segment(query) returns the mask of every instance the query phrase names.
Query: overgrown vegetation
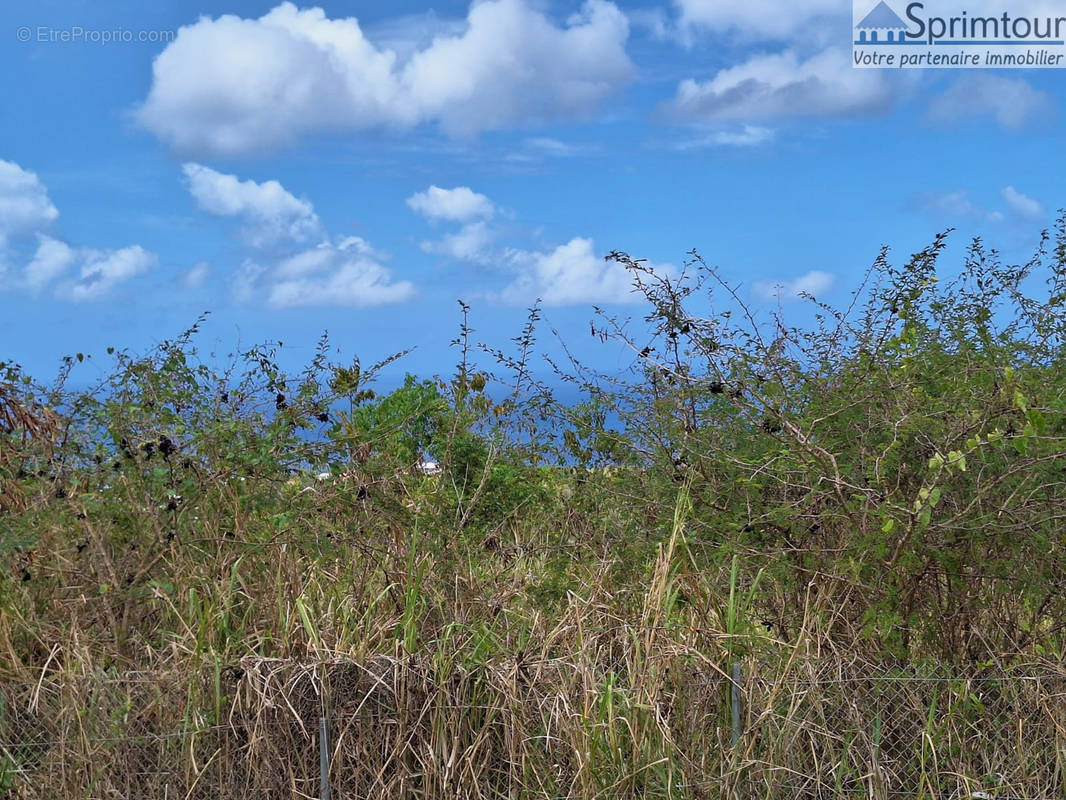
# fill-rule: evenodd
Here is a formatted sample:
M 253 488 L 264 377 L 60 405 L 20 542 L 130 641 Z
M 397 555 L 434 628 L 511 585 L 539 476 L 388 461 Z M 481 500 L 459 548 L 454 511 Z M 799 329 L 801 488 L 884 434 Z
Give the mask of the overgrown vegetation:
M 1061 661 L 1064 654 L 1066 543 L 1061 523 L 1066 467 L 1066 218 L 1029 263 L 1006 266 L 977 240 L 948 278 L 935 274 L 946 234 L 896 268 L 882 251 L 845 309 L 810 298 L 813 323 L 797 327 L 778 314 L 762 319 L 695 253 L 680 276 L 656 275 L 622 252 L 611 256 L 632 272 L 646 303 L 644 320 L 631 323 L 597 312 L 591 334 L 632 348 L 634 366 L 627 374 L 601 374 L 574 359 L 551 361 L 553 380 L 539 379 L 538 308 L 507 348 L 472 343 L 465 304 L 451 376 L 409 377 L 397 390 L 378 396 L 374 379 L 386 365 L 330 364 L 325 338 L 303 372 L 288 376 L 278 365 L 279 341 L 236 354 L 222 369 L 197 353 L 197 325 L 145 356 L 116 351 L 110 377 L 90 391 L 65 391 L 64 380 L 44 389 L 10 363 L 0 367 L 0 684 L 7 687 L 0 721 L 23 719 L 28 687 L 62 686 L 143 671 L 187 678 L 188 699 L 173 724 L 219 725 L 238 713 L 263 714 L 239 683 L 276 658 L 304 664 L 381 664 L 397 697 L 416 691 L 417 720 L 467 748 L 445 772 L 407 763 L 403 790 L 417 796 L 718 797 L 742 775 L 735 760 L 712 768 L 698 749 L 726 725 L 729 665 L 742 658 L 783 676 L 805 659 L 829 654 L 885 665 L 949 664 L 969 670 Z M 55 690 L 52 713 L 68 731 L 108 727 Z M 569 406 L 554 399 L 560 381 L 579 387 L 584 400 Z M 399 791 L 383 774 L 359 796 Z M 321 688 L 336 684 L 339 671 L 313 672 Z M 420 466 L 427 457 L 440 463 L 439 475 Z M 241 667 L 231 686 L 219 676 Z

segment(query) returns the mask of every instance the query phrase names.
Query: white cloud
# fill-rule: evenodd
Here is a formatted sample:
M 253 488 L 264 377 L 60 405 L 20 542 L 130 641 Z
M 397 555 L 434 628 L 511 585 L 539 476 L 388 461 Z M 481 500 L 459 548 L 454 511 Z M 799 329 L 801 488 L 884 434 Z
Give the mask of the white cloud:
M 136 245 L 118 250 L 100 250 L 84 249 L 78 252 L 78 258 L 81 264 L 79 277 L 71 282 L 61 283 L 57 288 L 57 296 L 77 302 L 95 300 L 99 299 L 109 293 L 112 288 L 155 267 L 157 263 L 157 256 Z
M 157 256 L 138 245 L 117 249 L 74 248 L 61 241 L 42 235 L 36 253 L 25 268 L 20 286 L 35 293 L 53 284 L 55 297 L 73 302 L 85 302 L 103 299 L 116 287 L 155 268 L 158 262 Z M 72 272 L 78 273 L 75 277 L 68 277 Z
M 408 200 L 408 205 L 432 219 L 470 220 L 439 240 L 422 242 L 422 251 L 445 256 L 461 262 L 496 268 L 516 276 L 501 291 L 487 293 L 490 300 L 508 305 L 527 305 L 539 299 L 547 306 L 557 306 L 590 303 L 631 303 L 640 298 L 633 293 L 634 281 L 630 272 L 614 261 L 608 261 L 594 254 L 592 239 L 576 237 L 565 244 L 546 250 L 494 247 L 499 232 L 487 222 L 496 209 L 491 200 L 464 187 L 454 190 L 442 190 L 432 186 L 427 192 L 416 195 Z M 672 266 L 659 268 L 672 274 Z
M 965 75 L 948 89 L 931 100 L 926 117 L 935 123 L 952 124 L 966 118 L 992 116 L 1001 127 L 1012 130 L 1021 129 L 1032 121 L 1047 117 L 1053 111 L 1054 105 L 1049 95 L 1034 88 L 1023 80 L 985 74 Z M 862 73 L 868 70 L 855 70 Z
M 417 193 L 407 199 L 407 204 L 412 210 L 433 221 L 465 222 L 457 232 L 447 234 L 439 240 L 422 242 L 421 247 L 424 252 L 446 256 L 458 260 L 482 264 L 492 261 L 490 250 L 495 234 L 486 224 L 496 213 L 496 207 L 488 197 L 464 186 L 448 189 L 431 186 L 426 191 Z
M 49 198 L 47 191 L 35 173 L 23 169 L 16 163 L 0 160 L 0 247 L 12 235 L 38 232 L 58 217 L 58 211 Z
M 967 191 L 961 189 L 947 192 L 924 192 L 914 196 L 913 203 L 917 208 L 938 218 L 967 218 L 980 221 L 995 223 L 1003 222 L 1007 216 L 1001 210 L 990 210 L 971 200 Z M 1025 219 L 1042 219 L 1045 215 L 1045 209 L 1040 202 L 1018 191 L 1012 185 L 1001 189 L 1000 195 L 1010 213 Z
M 835 282 L 835 275 L 824 271 L 815 270 L 806 273 L 792 280 L 763 280 L 755 281 L 752 286 L 752 294 L 755 299 L 766 301 L 785 301 L 797 299 L 806 294 L 816 296 L 829 290 Z
M 534 137 L 526 140 L 525 144 L 530 148 L 539 152 L 544 155 L 556 157 L 570 157 L 579 155 L 588 152 L 588 148 L 579 145 L 569 144 L 552 138 L 542 137 Z
M 380 263 L 378 255 L 362 239 L 351 237 L 335 245 L 324 243 L 315 248 L 297 254 L 283 261 L 266 274 L 268 304 L 274 307 L 321 306 L 326 305 L 364 308 L 404 302 L 414 296 L 415 288 L 410 281 L 393 281 L 390 271 Z
M 947 192 L 924 192 L 916 196 L 915 202 L 921 209 L 934 214 L 958 217 L 982 217 L 986 215 L 986 211 L 972 202 L 966 190 L 955 190 Z
M 25 290 L 37 294 L 53 286 L 56 297 L 73 301 L 95 300 L 101 298 L 117 285 L 148 270 L 156 264 L 156 256 L 137 245 L 116 250 L 76 247 L 45 232 L 59 214 L 38 176 L 14 163 L 0 160 L 0 275 L 4 278 L 5 288 Z M 76 270 L 80 272 L 76 278 L 62 279 Z M 37 243 L 35 249 L 30 242 L 34 237 Z
M 268 272 L 267 268 L 247 258 L 232 276 L 232 291 L 234 300 L 241 304 L 251 304 L 257 300 L 262 291 L 261 284 L 264 275 Z
M 196 163 L 185 163 L 183 169 L 189 190 L 202 210 L 217 216 L 237 218 L 244 223 L 241 235 L 254 246 L 263 246 L 281 240 L 304 241 L 321 233 L 321 225 L 311 203 L 297 198 L 286 190 L 275 180 L 258 183 L 252 180 L 241 181 L 234 175 L 224 174 Z
M 575 144 L 548 137 L 531 137 L 524 140 L 520 145 L 509 152 L 504 156 L 505 160 L 515 163 L 528 163 L 542 161 L 547 158 L 568 158 L 593 155 L 600 152 L 599 146 L 594 144 Z
M 467 135 L 520 122 L 587 116 L 606 95 L 629 79 L 633 69 L 625 50 L 628 28 L 626 17 L 612 2 L 590 0 L 560 28 L 522 0 L 489 0 L 472 5 L 468 17 L 469 28 L 462 37 L 442 38 L 414 56 L 404 69 L 403 81 L 412 98 L 428 117 L 437 119 L 446 131 Z
M 181 283 L 184 288 L 192 290 L 200 288 L 205 284 L 210 275 L 210 266 L 205 262 L 197 262 L 181 276 Z
M 740 64 L 720 71 L 709 81 L 700 82 L 690 78 L 682 81 L 670 106 L 675 115 L 683 119 L 702 120 L 748 120 L 819 115 L 844 115 L 885 111 L 893 102 L 891 87 L 879 70 L 853 69 L 848 52 L 838 48 L 829 48 L 803 61 L 792 49 L 778 53 L 757 55 Z
M 393 281 L 390 270 L 381 263 L 387 258 L 360 237 L 328 238 L 310 202 L 296 198 L 275 180 L 259 183 L 223 174 L 197 164 L 185 164 L 184 169 L 189 189 L 202 209 L 209 213 L 242 221 L 245 239 L 256 248 L 271 244 L 268 263 L 264 264 L 259 259 L 268 256 L 259 248 L 256 259 L 247 259 L 231 279 L 235 300 L 244 303 L 264 302 L 275 308 L 303 306 L 344 306 L 362 308 L 401 302 L 413 296 L 415 287 L 408 281 Z M 205 263 L 193 267 L 182 279 L 186 288 L 196 288 L 206 280 L 209 270 Z M 321 235 L 325 240 L 310 249 L 302 244 L 312 235 Z
M 798 38 L 805 28 L 817 19 L 840 14 L 843 7 L 839 0 L 763 0 L 675 0 L 674 4 L 679 13 L 679 25 L 682 30 L 696 28 L 718 33 L 728 32 L 737 33 L 753 38 L 785 39 Z
M 407 199 L 406 203 L 413 210 L 427 218 L 460 222 L 466 222 L 473 219 L 490 219 L 495 213 L 495 206 L 485 195 L 474 192 L 468 187 L 462 186 L 451 189 L 443 189 L 433 185 L 423 192 L 416 193 Z
M 633 70 L 625 48 L 629 28 L 625 16 L 611 1 L 589 0 L 560 27 L 530 5 L 530 0 L 486 0 L 472 4 L 461 33 L 444 29 L 402 63 L 395 52 L 371 43 L 355 18 L 329 19 L 321 8 L 301 9 L 286 1 L 257 20 L 225 15 L 215 19 L 201 17 L 196 23 L 180 28 L 176 39 L 154 60 L 152 89 L 135 115 L 141 124 L 179 151 L 234 155 L 289 144 L 305 134 L 373 129 L 405 129 L 433 122 L 452 135 L 472 135 L 481 131 L 553 119 L 589 116 L 603 98 L 628 80 Z
M 423 241 L 421 247 L 424 252 L 446 256 L 457 260 L 480 264 L 490 264 L 493 260 L 491 249 L 495 236 L 494 232 L 482 220 L 461 226 L 458 232 L 447 234 L 437 241 Z
M 967 191 L 962 189 L 945 192 L 926 191 L 916 195 L 913 199 L 914 206 L 933 216 L 942 224 L 944 217 L 953 218 L 967 218 L 985 222 L 998 223 L 1004 221 L 1004 214 L 997 210 L 989 210 L 971 200 Z M 1006 200 L 1007 189 L 1005 189 L 1003 195 Z
M 528 305 L 538 300 L 549 306 L 574 305 L 589 303 L 635 303 L 641 298 L 634 293 L 633 275 L 617 262 L 596 256 L 592 239 L 577 237 L 550 250 L 523 250 L 518 247 L 494 247 L 501 231 L 487 222 L 497 208 L 485 195 L 473 193 L 464 186 L 459 190 L 442 190 L 432 186 L 429 191 L 410 197 L 406 204 L 433 219 L 470 220 L 439 240 L 422 242 L 422 251 L 485 267 L 491 267 L 515 277 L 500 291 L 487 293 L 488 300 L 508 305 Z M 657 268 L 668 275 L 676 272 L 671 266 Z
M 39 243 L 35 255 L 25 269 L 24 283 L 26 288 L 36 292 L 63 274 L 75 261 L 77 256 L 74 250 L 64 242 L 45 235 L 39 235 Z
M 1001 195 L 1011 210 L 1020 216 L 1032 219 L 1039 219 L 1045 216 L 1045 212 L 1043 206 L 1036 200 L 1018 191 L 1012 186 L 1007 186 L 1002 190 Z
M 711 131 L 692 139 L 682 141 L 674 147 L 679 150 L 687 150 L 711 147 L 753 147 L 770 142 L 774 139 L 775 133 L 772 129 L 753 125 L 744 125 L 738 130 L 721 130 Z
M 493 298 L 507 305 L 528 305 L 539 298 L 546 306 L 556 306 L 595 303 L 634 303 L 642 298 L 635 293 L 633 276 L 625 267 L 595 254 L 593 239 L 576 237 L 548 252 L 512 250 L 509 254 L 512 264 L 521 274 Z M 667 274 L 672 270 L 669 266 L 657 268 Z

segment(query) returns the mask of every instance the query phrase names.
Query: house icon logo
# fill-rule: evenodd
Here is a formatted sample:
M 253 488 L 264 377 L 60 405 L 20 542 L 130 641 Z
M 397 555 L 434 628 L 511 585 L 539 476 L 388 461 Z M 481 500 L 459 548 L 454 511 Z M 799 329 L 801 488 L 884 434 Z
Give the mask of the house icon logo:
M 880 0 L 874 8 L 859 22 L 854 26 L 857 32 L 854 44 L 905 44 L 906 40 L 907 25 L 884 0 Z
M 948 6 L 929 15 L 922 0 L 852 0 L 853 43 L 852 58 L 854 68 L 896 69 L 903 68 L 1022 68 L 1045 67 L 1066 68 L 1066 17 L 1048 13 L 1048 0 L 1010 0 L 1007 11 L 992 12 L 988 0 L 965 9 L 968 0 L 928 0 Z M 1051 6 L 1062 6 L 1066 0 L 1058 0 Z

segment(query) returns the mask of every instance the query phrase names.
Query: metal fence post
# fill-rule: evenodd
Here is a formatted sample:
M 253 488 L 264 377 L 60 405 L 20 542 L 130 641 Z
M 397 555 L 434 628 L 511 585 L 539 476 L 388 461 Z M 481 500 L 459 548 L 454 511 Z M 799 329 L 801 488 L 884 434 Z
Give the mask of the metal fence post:
M 327 721 L 325 715 L 319 718 L 320 726 L 319 744 L 320 756 L 320 800 L 331 800 L 329 780 L 330 758 Z
M 732 743 L 735 748 L 738 744 L 741 736 L 741 683 L 742 675 L 740 662 L 733 662 L 732 667 L 731 719 L 732 727 Z

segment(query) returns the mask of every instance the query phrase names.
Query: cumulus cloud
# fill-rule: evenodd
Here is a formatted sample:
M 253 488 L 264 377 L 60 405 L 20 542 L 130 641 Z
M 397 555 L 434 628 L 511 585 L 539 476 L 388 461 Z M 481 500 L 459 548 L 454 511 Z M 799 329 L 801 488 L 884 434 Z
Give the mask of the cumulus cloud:
M 230 218 L 241 224 L 242 237 L 257 250 L 255 257 L 247 259 L 232 279 L 234 296 L 241 303 L 265 302 L 273 308 L 308 306 L 341 306 L 364 308 L 401 302 L 413 296 L 415 287 L 408 281 L 393 281 L 391 271 L 382 263 L 388 258 L 360 237 L 343 237 L 332 240 L 327 236 L 311 202 L 297 198 L 275 180 L 259 183 L 220 173 L 195 163 L 184 164 L 187 187 L 203 211 L 221 217 Z M 207 279 L 207 265 L 193 266 L 182 281 L 187 288 L 194 288 Z M 315 246 L 307 247 L 306 240 L 313 236 L 323 238 Z
M 181 277 L 181 284 L 187 289 L 197 289 L 202 287 L 206 282 L 210 276 L 210 266 L 205 262 L 198 262 L 186 271 Z
M 699 121 L 749 120 L 820 115 L 839 115 L 873 113 L 887 110 L 893 102 L 891 87 L 879 70 L 853 69 L 848 52 L 838 48 L 830 48 L 804 60 L 792 49 L 778 53 L 757 55 L 738 65 L 719 71 L 712 79 L 702 82 L 692 79 L 682 81 L 669 108 L 677 118 Z
M 188 189 L 201 209 L 213 215 L 235 218 L 243 222 L 242 237 L 255 246 L 263 246 L 283 239 L 301 241 L 321 233 L 321 225 L 311 203 L 297 198 L 286 190 L 275 180 L 258 183 L 252 180 L 241 181 L 234 175 L 224 174 L 196 163 L 186 163 L 183 167 Z
M 34 257 L 25 268 L 22 286 L 35 293 L 53 284 L 55 297 L 73 302 L 83 302 L 103 299 L 116 287 L 155 268 L 158 263 L 157 255 L 137 245 L 116 249 L 73 248 L 61 241 L 43 235 Z
M 48 229 L 59 213 L 37 175 L 12 162 L 0 160 L 0 275 L 4 276 L 6 288 L 27 290 L 35 295 L 51 288 L 57 297 L 77 302 L 100 299 L 116 286 L 154 267 L 156 256 L 137 245 L 116 250 L 77 247 L 48 234 Z
M 396 52 L 371 43 L 356 18 L 329 19 L 321 8 L 300 9 L 287 1 L 256 20 L 227 15 L 214 19 L 206 17 L 179 29 L 178 35 L 154 61 L 152 87 L 135 116 L 141 124 L 177 150 L 184 152 L 235 155 L 288 144 L 306 134 L 374 129 L 407 129 L 425 123 L 437 124 L 451 135 L 473 135 L 482 131 L 559 118 L 587 117 L 602 100 L 630 78 L 633 69 L 625 48 L 629 27 L 625 16 L 611 1 L 589 0 L 560 27 L 525 0 L 486 0 L 472 4 L 461 32 L 443 30 L 401 62 Z
M 414 285 L 409 281 L 393 281 L 390 271 L 380 263 L 380 256 L 359 237 L 349 237 L 336 244 L 325 243 L 285 259 L 266 275 L 269 284 L 268 303 L 277 308 L 326 305 L 364 308 L 398 303 L 410 299 L 415 293 Z
M 67 243 L 39 233 L 39 244 L 34 256 L 24 270 L 24 286 L 36 293 L 43 287 L 62 275 L 75 261 L 77 257 L 76 252 Z
M 58 217 L 58 211 L 49 198 L 47 191 L 35 173 L 24 169 L 12 162 L 0 160 L 0 246 L 4 245 L 8 237 L 21 233 L 34 232 L 44 228 Z
M 61 283 L 57 288 L 57 295 L 76 302 L 100 299 L 109 293 L 112 288 L 155 267 L 157 263 L 157 256 L 137 245 L 116 250 L 99 250 L 85 249 L 79 253 L 80 270 L 78 278 L 69 282 Z
M 942 124 L 952 124 L 971 117 L 991 117 L 1002 127 L 1011 130 L 1019 130 L 1034 121 L 1045 117 L 1053 111 L 1054 105 L 1049 95 L 1032 87 L 1024 80 L 985 74 L 970 74 L 963 77 L 948 89 L 932 99 L 926 115 L 931 122 Z
M 325 241 L 314 247 L 298 251 L 274 263 L 266 265 L 253 260 L 246 261 L 233 280 L 234 297 L 240 302 L 251 303 L 263 301 L 272 308 L 287 308 L 317 306 L 337 306 L 355 308 L 368 308 L 400 303 L 410 299 L 417 293 L 414 284 L 407 280 L 394 280 L 392 272 L 383 262 L 386 258 L 357 237 L 348 237 L 335 242 Z
M 546 252 L 514 250 L 509 252 L 510 262 L 520 275 L 493 298 L 507 305 L 526 305 L 538 299 L 546 306 L 557 306 L 598 303 L 634 303 L 642 298 L 634 292 L 635 286 L 632 274 L 626 268 L 614 261 L 606 260 L 595 253 L 593 239 L 576 237 L 566 243 Z M 669 265 L 650 267 L 664 274 L 673 273 Z
M 468 28 L 463 36 L 437 39 L 428 49 L 418 52 L 404 68 L 403 81 L 417 107 L 452 133 L 470 134 L 519 122 L 588 115 L 603 98 L 630 78 L 633 68 L 624 49 L 629 30 L 625 15 L 612 2 L 589 0 L 559 28 L 523 0 L 491 0 L 473 5 L 468 16 Z
M 1012 186 L 1007 186 L 1002 190 L 1001 194 L 1008 207 L 1019 216 L 1031 219 L 1040 219 L 1046 215 L 1042 204 L 1030 197 L 1018 191 Z
M 797 299 L 807 295 L 816 296 L 829 290 L 835 282 L 835 276 L 829 272 L 814 270 L 806 273 L 792 280 L 763 280 L 755 281 L 752 286 L 752 296 L 758 300 L 767 301 L 785 301 Z
M 483 220 L 461 226 L 459 231 L 445 235 L 439 240 L 422 242 L 421 247 L 424 252 L 445 256 L 457 260 L 480 264 L 489 264 L 493 261 L 492 246 L 496 235 Z
M 451 189 L 443 189 L 433 185 L 423 192 L 416 193 L 407 199 L 406 203 L 413 210 L 429 219 L 465 222 L 474 219 L 489 219 L 495 214 L 495 207 L 488 197 L 473 191 L 468 187 L 462 186 Z
M 496 214 L 496 207 L 488 197 L 464 186 L 448 189 L 443 189 L 434 185 L 425 191 L 417 193 L 408 198 L 406 202 L 410 209 L 432 221 L 447 221 L 464 223 L 458 231 L 444 235 L 440 240 L 422 242 L 421 248 L 425 252 L 473 263 L 485 264 L 492 260 L 490 249 L 495 235 L 486 222 Z
M 489 221 L 497 209 L 490 199 L 465 187 L 455 190 L 442 190 L 432 186 L 427 192 L 418 193 L 407 201 L 411 208 L 432 220 L 445 219 L 457 222 L 469 219 L 456 230 L 436 240 L 422 242 L 423 251 L 470 264 L 495 268 L 510 276 L 510 281 L 501 291 L 488 293 L 489 300 L 508 305 L 527 305 L 539 300 L 548 307 L 589 303 L 622 303 L 637 302 L 632 275 L 623 266 L 596 255 L 592 239 L 576 237 L 564 244 L 548 249 L 526 249 L 495 246 L 500 233 Z M 672 267 L 665 266 L 658 269 L 672 274 Z

